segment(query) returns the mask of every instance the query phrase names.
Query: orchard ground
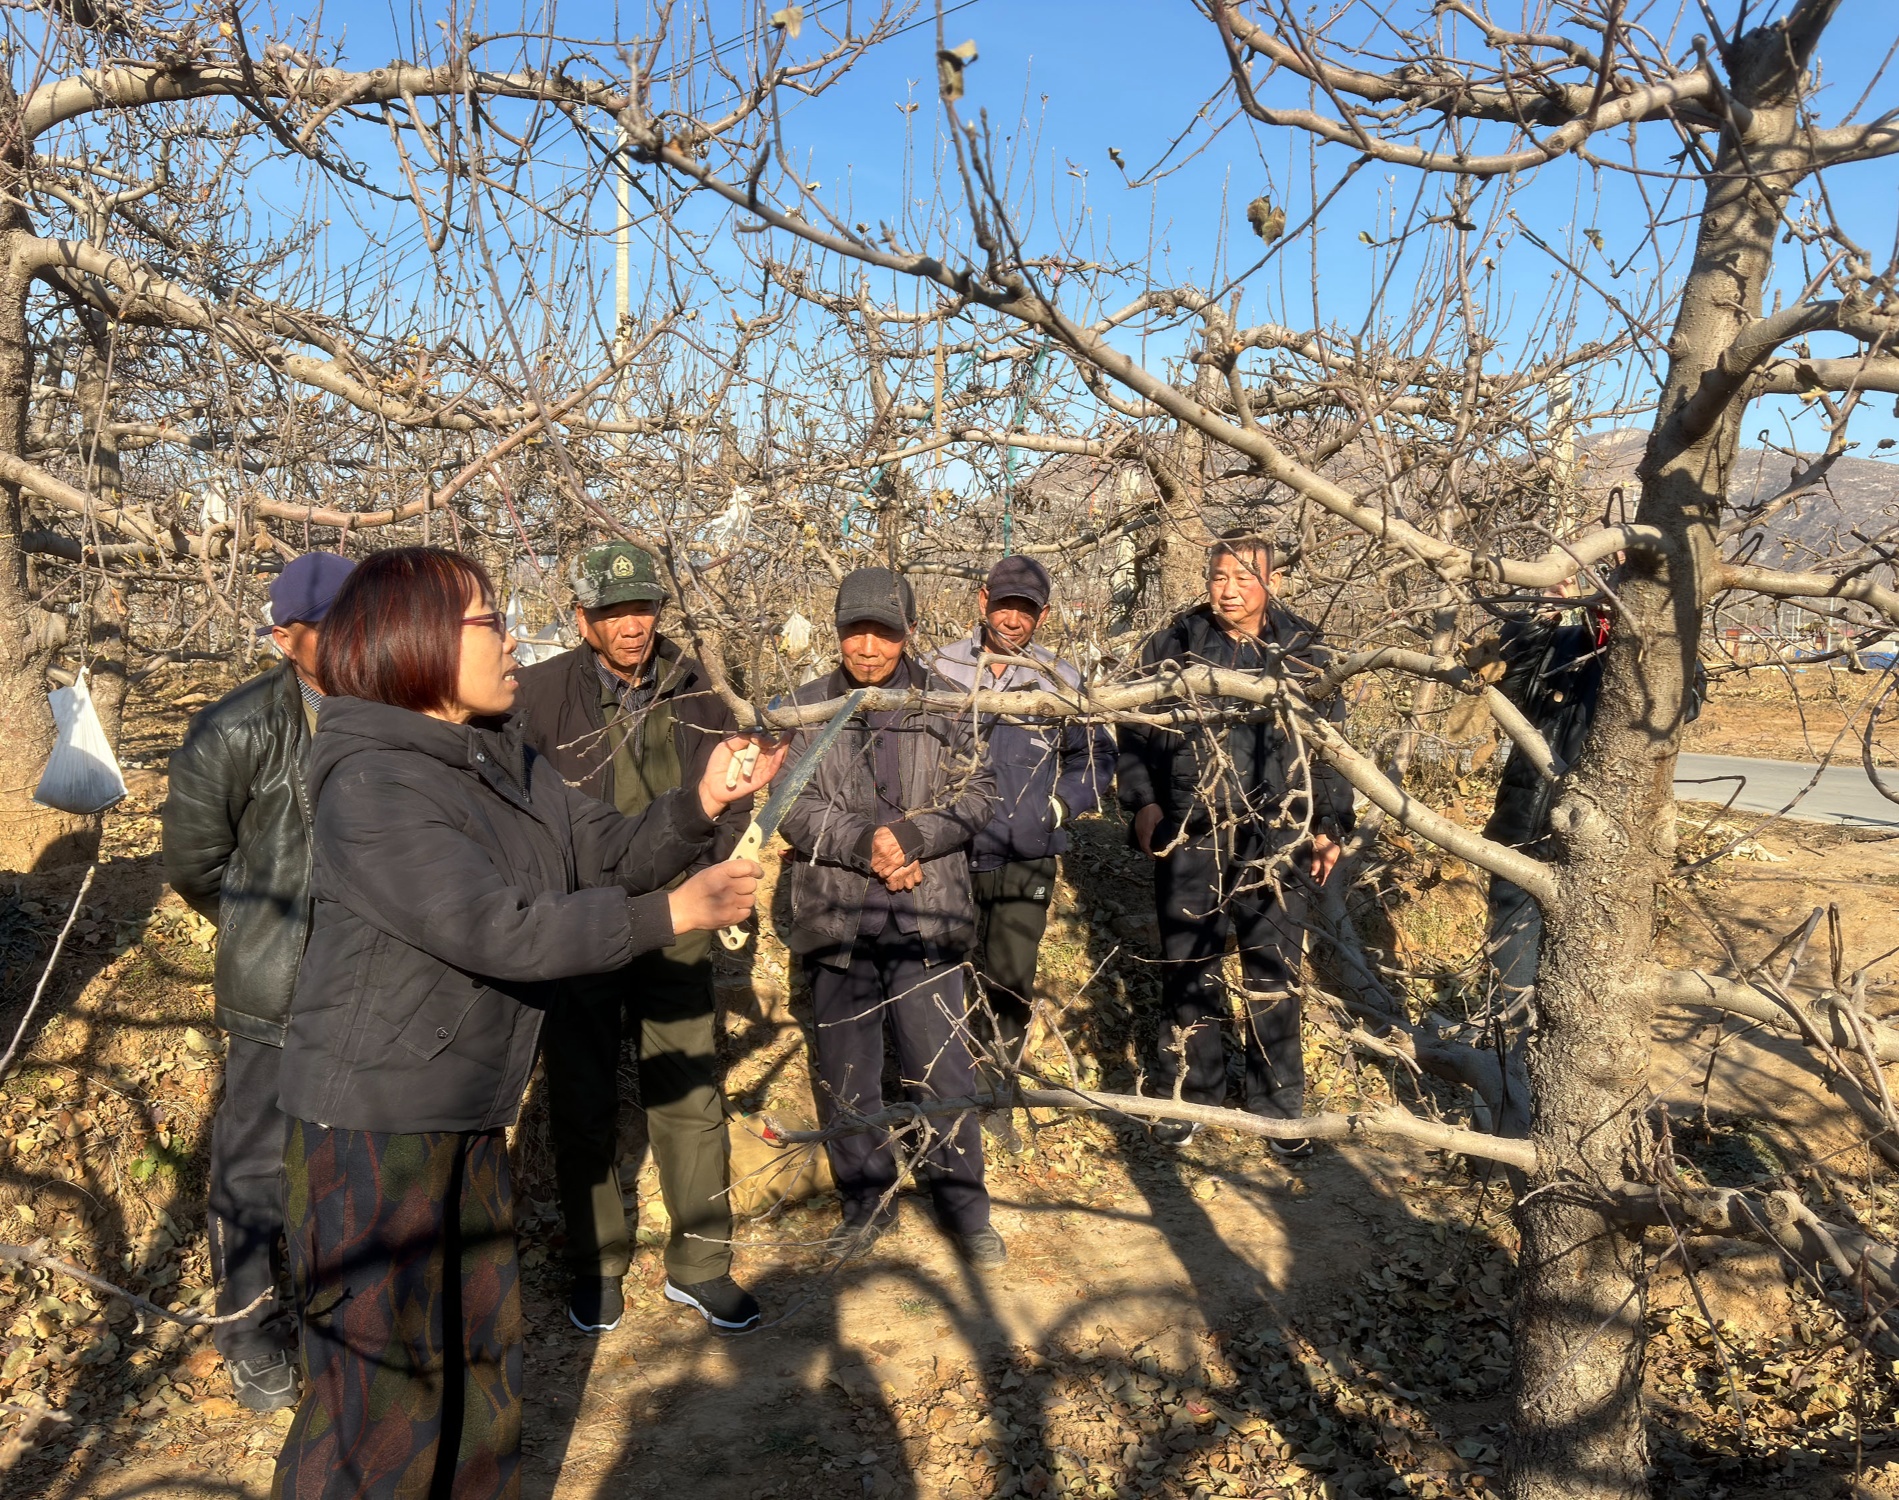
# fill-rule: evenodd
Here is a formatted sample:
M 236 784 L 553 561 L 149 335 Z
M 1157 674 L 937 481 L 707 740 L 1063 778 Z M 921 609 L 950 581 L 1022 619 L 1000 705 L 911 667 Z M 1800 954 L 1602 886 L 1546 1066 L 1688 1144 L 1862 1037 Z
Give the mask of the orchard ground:
M 598 1342 L 574 1333 L 561 1312 L 560 1238 L 539 1105 L 532 1102 L 516 1139 L 529 1328 L 526 1494 L 656 1496 L 688 1483 L 710 1500 L 857 1496 L 1477 1496 L 1494 1492 L 1508 1369 L 1514 1243 L 1503 1181 L 1430 1152 L 1329 1146 L 1289 1169 L 1258 1143 L 1204 1132 L 1182 1151 L 1157 1150 L 1141 1129 L 1091 1117 L 1018 1116 L 1027 1154 L 990 1153 L 990 1178 L 1011 1263 L 979 1277 L 957 1263 L 920 1197 L 905 1197 L 900 1231 L 840 1268 L 812 1247 L 835 1221 L 835 1204 L 818 1192 L 741 1227 L 737 1270 L 767 1304 L 771 1327 L 726 1341 L 660 1298 L 658 1194 L 629 1110 L 627 1174 L 644 1217 L 624 1325 Z M 204 1159 L 222 1045 L 209 1021 L 210 931 L 163 888 L 155 853 L 164 759 L 209 680 L 164 706 L 137 699 L 125 738 L 135 795 L 108 819 L 108 850 L 24 1063 L 0 1088 L 0 1240 L 32 1242 L 169 1306 L 205 1306 Z M 1753 1247 L 1726 1242 L 1666 1257 L 1652 1286 L 1651 1432 L 1659 1491 L 1684 1496 L 1899 1494 L 1893 1366 L 1848 1342 L 1836 1307 Z M 0 1402 L 50 1402 L 72 1422 L 6 1477 L 9 1495 L 264 1495 L 285 1422 L 237 1410 L 209 1341 L 168 1324 L 140 1329 L 121 1303 L 18 1269 L 0 1276 Z M 1722 1184 L 1794 1185 L 1829 1215 L 1899 1232 L 1899 1192 L 1787 1042 L 1683 1011 L 1664 1015 L 1653 1080 L 1686 1170 Z M 1045 1042 L 1042 1066 L 1112 1090 L 1132 1088 L 1158 1022 L 1149 886 L 1119 822 L 1095 817 L 1079 824 L 1041 974 L 1072 1051 Z M 1853 963 L 1889 947 L 1899 859 L 1893 843 L 1816 825 L 1781 824 L 1675 885 L 1659 917 L 1665 959 L 1758 958 L 1815 906 L 1837 905 Z M 1405 972 L 1412 1006 L 1454 1016 L 1477 987 L 1483 887 L 1459 862 L 1394 845 L 1360 912 L 1361 931 Z M 813 1119 L 802 999 L 770 937 L 721 977 L 724 1038 L 734 1110 L 791 1124 Z M 0 900 L 0 1022 L 8 1034 L 79 881 L 70 870 L 20 878 Z M 1390 1098 L 1460 1118 L 1453 1095 L 1364 1059 L 1315 1026 L 1307 1048 L 1316 1104 L 1342 1109 Z M 1690 747 L 1715 753 L 1777 754 L 1798 714 L 1753 676 L 1717 687 Z M 1684 861 L 1729 844 L 1737 831 L 1682 809 Z M 1803 681 L 1808 717 L 1839 711 L 1870 679 Z M 1438 799 L 1480 823 L 1488 790 L 1479 775 Z M 1871 1008 L 1899 1010 L 1893 960 L 1872 970 Z

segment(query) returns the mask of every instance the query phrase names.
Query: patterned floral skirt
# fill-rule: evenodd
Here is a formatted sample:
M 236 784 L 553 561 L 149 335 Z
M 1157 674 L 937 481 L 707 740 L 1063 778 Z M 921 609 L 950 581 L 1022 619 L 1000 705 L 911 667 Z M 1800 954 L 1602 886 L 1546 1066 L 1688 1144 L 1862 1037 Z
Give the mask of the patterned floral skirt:
M 285 1146 L 288 1255 L 301 1319 L 304 1391 L 276 1467 L 272 1500 L 487 1500 L 518 1495 L 523 1377 L 522 1320 L 510 1177 L 504 1132 L 400 1134 L 339 1130 L 291 1119 Z

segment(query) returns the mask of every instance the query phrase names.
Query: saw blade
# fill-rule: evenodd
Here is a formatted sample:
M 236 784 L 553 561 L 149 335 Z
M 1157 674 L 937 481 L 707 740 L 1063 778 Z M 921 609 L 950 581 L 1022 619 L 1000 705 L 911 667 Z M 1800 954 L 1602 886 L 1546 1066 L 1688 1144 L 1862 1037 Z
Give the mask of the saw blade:
M 754 821 L 761 834 L 761 846 L 769 843 L 791 807 L 811 780 L 824 756 L 841 736 L 850 719 L 857 713 L 871 690 L 867 688 L 859 688 L 850 693 L 796 763 L 775 782 L 769 799 Z

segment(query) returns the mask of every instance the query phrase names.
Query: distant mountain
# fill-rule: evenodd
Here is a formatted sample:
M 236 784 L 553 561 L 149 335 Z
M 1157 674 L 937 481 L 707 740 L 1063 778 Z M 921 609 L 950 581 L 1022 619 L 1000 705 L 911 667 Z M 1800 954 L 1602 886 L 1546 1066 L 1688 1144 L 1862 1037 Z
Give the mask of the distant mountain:
M 1837 459 L 1814 488 L 1778 512 L 1760 530 L 1766 535 L 1757 556 L 1762 563 L 1782 567 L 1813 566 L 1866 550 L 1863 542 L 1852 535 L 1856 529 L 1864 536 L 1885 537 L 1899 530 L 1899 462 L 1848 456 Z M 1624 485 L 1631 510 L 1636 500 L 1635 471 L 1648 435 L 1640 430 L 1620 429 L 1583 438 L 1579 441 L 1581 481 L 1599 511 L 1616 485 Z M 1784 491 L 1794 474 L 1812 465 L 1815 455 L 1790 456 L 1755 448 L 1743 448 L 1738 455 L 1728 499 L 1737 506 L 1755 503 Z

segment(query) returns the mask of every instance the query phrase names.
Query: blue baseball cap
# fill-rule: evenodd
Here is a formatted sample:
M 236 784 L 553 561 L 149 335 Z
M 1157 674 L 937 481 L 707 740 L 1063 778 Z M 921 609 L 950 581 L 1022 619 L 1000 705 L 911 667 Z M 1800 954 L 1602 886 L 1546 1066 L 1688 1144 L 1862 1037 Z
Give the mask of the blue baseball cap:
M 284 567 L 269 588 L 271 624 L 258 627 L 258 635 L 267 635 L 273 627 L 298 623 L 317 624 L 327 615 L 343 583 L 356 567 L 352 560 L 333 553 L 312 551 L 295 558 Z

